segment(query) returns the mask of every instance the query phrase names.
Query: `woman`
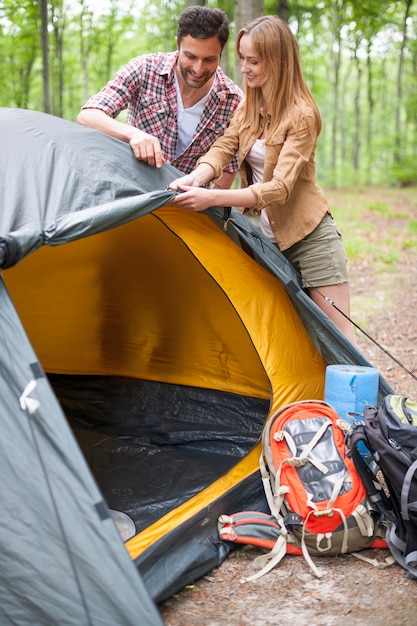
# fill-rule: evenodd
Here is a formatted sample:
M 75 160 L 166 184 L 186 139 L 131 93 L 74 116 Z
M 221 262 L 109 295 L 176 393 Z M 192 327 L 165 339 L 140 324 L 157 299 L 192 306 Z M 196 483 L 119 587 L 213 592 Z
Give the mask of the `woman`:
M 262 232 L 275 243 L 286 257 L 301 274 L 304 286 L 317 304 L 354 344 L 355 340 L 350 320 L 350 300 L 346 258 L 340 234 L 330 213 L 328 204 L 321 189 L 316 185 L 315 154 L 317 139 L 321 129 L 320 114 L 303 76 L 297 42 L 286 22 L 275 16 L 264 16 L 256 19 L 240 30 L 237 38 L 236 49 L 240 59 L 241 70 L 245 77 L 245 99 L 238 108 L 224 134 L 198 162 L 197 168 L 189 174 L 174 181 L 169 187 L 184 191 L 171 204 L 199 212 L 211 206 L 243 206 L 261 217 Z M 242 184 L 241 190 L 227 190 L 215 188 L 224 168 L 238 152 Z M 211 189 L 201 187 L 210 181 L 215 184 Z

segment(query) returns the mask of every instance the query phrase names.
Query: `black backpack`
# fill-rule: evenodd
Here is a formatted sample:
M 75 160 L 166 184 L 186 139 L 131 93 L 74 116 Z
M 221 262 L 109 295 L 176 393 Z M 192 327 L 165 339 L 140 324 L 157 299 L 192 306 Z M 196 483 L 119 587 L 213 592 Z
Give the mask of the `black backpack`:
M 367 406 L 364 412 L 364 420 L 355 422 L 348 436 L 347 444 L 353 461 L 364 483 L 370 501 L 377 511 L 383 515 L 387 525 L 386 540 L 389 548 L 396 561 L 410 573 L 413 577 L 417 577 L 417 403 L 401 396 L 392 394 L 385 397 L 381 407 Z M 371 455 L 367 458 L 363 451 L 364 444 Z

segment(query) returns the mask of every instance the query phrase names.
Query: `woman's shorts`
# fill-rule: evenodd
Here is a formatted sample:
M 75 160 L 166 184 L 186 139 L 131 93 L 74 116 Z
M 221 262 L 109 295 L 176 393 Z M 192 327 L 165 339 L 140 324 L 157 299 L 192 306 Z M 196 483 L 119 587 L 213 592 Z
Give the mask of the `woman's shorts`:
M 304 288 L 325 286 L 344 283 L 348 281 L 347 270 L 347 262 L 341 234 L 332 216 L 327 212 L 320 223 L 312 233 L 283 252 L 286 257 L 294 267 L 301 275 Z

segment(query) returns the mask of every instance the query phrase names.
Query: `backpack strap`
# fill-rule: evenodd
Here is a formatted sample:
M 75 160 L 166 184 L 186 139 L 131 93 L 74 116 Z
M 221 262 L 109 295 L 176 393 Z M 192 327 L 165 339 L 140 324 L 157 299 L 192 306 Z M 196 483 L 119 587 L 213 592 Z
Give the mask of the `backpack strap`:
M 405 549 L 406 547 L 405 542 L 400 539 L 397 533 L 396 527 L 396 523 L 393 522 L 387 530 L 386 536 L 386 540 L 389 548 L 396 561 L 415 578 L 417 578 L 417 568 L 410 561 L 415 560 L 415 554 L 408 558 L 405 555 Z
M 406 397 L 402 397 L 401 400 L 401 407 L 404 414 L 409 424 L 413 425 L 413 416 L 411 412 L 408 408 L 406 403 L 407 403 L 408 398 Z
M 265 495 L 272 515 L 278 519 L 282 517 L 280 511 L 284 500 L 285 494 L 289 492 L 289 488 L 286 486 L 276 486 L 279 485 L 279 479 L 274 481 L 274 493 L 272 490 L 271 482 L 272 478 L 266 466 L 262 452 L 259 461 L 259 466 Z
M 363 426 L 357 424 L 349 434 L 348 441 L 349 453 L 364 485 L 366 490 L 369 503 L 373 507 L 384 517 L 391 522 L 395 522 L 396 518 L 392 510 L 381 484 L 378 480 L 374 472 L 362 456 L 359 449 L 359 442 L 363 441 L 369 450 L 373 452 L 370 445 Z M 367 408 L 374 411 L 374 407 L 365 407 L 365 412 Z
M 363 505 L 358 505 L 356 509 L 352 513 L 353 517 L 355 518 L 357 525 L 362 535 L 364 536 L 373 537 L 374 533 L 375 524 L 373 519 L 366 507 Z
M 396 559 L 392 556 L 387 556 L 383 561 L 379 561 L 376 559 L 372 559 L 363 555 L 363 554 L 355 552 L 350 553 L 358 559 L 363 561 L 369 564 L 378 569 L 384 569 L 394 564 Z
M 317 468 L 320 472 L 324 474 L 328 473 L 328 468 L 322 463 L 316 459 L 309 458 L 309 455 L 323 436 L 328 428 L 332 426 L 331 420 L 323 424 L 299 456 L 296 457 L 297 449 L 293 439 L 286 431 L 277 431 L 274 435 L 274 439 L 277 441 L 285 440 L 291 453 L 291 457 L 285 461 L 296 468 L 304 465 L 309 462 Z
M 272 550 L 267 554 L 258 556 L 254 560 L 254 565 L 256 568 L 260 568 L 260 571 L 248 577 L 241 580 L 241 582 L 251 582 L 261 577 L 273 569 L 283 558 L 286 554 L 287 548 L 287 531 L 284 525 L 281 530 L 281 533 Z
M 409 521 L 409 511 L 410 507 L 413 511 L 417 511 L 417 502 L 409 503 L 409 494 L 412 481 L 415 474 L 417 470 L 417 460 L 411 464 L 406 473 L 404 478 L 402 487 L 401 492 L 401 516 L 403 520 Z

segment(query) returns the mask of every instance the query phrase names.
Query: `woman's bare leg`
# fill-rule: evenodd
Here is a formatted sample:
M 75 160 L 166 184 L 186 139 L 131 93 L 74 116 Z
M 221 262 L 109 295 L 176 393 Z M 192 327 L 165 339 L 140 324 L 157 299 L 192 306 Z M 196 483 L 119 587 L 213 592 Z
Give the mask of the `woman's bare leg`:
M 351 322 L 337 310 L 338 308 L 348 317 L 350 317 L 350 296 L 349 285 L 346 281 L 345 283 L 314 288 L 309 288 L 309 293 L 312 299 L 323 311 L 338 327 L 355 346 L 356 342 Z M 333 301 L 337 309 L 331 303 Z M 330 302 L 324 298 L 329 298 Z

